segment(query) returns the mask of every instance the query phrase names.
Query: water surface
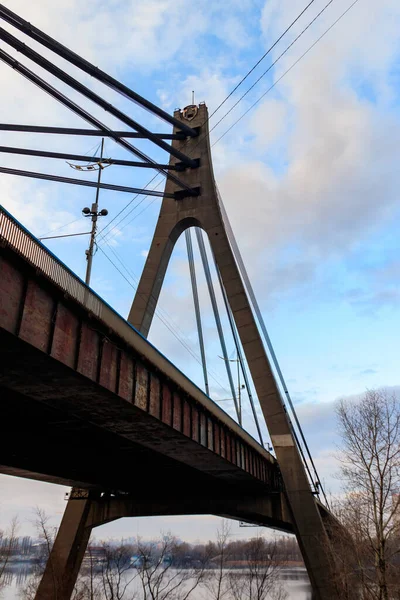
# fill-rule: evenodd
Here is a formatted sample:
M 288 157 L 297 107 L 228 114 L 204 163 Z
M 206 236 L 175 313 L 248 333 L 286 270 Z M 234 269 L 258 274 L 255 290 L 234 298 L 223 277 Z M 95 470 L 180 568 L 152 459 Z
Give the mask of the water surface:
M 287 600 L 311 600 L 311 590 L 307 574 L 304 568 L 283 568 L 281 574 L 281 580 L 284 588 L 288 594 Z M 6 579 L 7 585 L 0 593 L 0 600 L 23 600 L 21 591 L 27 580 L 30 575 L 30 569 L 25 565 L 25 567 L 15 568 L 7 573 Z M 205 600 L 207 597 L 207 591 L 203 589 L 199 588 L 190 596 L 190 600 Z M 137 585 L 137 581 L 133 581 L 129 588 L 134 591 Z M 130 600 L 128 593 L 127 600 Z

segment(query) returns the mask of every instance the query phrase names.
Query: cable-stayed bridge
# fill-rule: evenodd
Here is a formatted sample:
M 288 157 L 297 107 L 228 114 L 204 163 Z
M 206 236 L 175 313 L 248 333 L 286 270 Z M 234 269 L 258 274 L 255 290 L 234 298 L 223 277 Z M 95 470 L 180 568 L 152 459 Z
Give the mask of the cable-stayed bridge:
M 98 182 L 0 166 L 0 173 L 96 188 L 96 201 L 92 208 L 92 242 L 95 238 L 99 190 L 104 189 L 162 198 L 160 213 L 146 261 L 127 321 L 119 315 L 6 210 L 0 211 L 0 307 L 2 423 L 0 469 L 3 473 L 73 486 L 49 562 L 36 595 L 37 600 L 70 599 L 92 528 L 124 516 L 187 514 L 216 514 L 296 533 L 317 600 L 338 598 L 333 581 L 334 567 L 329 538 L 330 515 L 324 493 L 221 199 L 214 179 L 210 143 L 210 116 L 204 103 L 175 110 L 173 117 L 6 8 L 0 5 L 0 16 L 10 28 L 0 28 L 0 40 L 47 73 L 124 123 L 127 130 L 113 130 L 7 51 L 0 48 L 0 60 L 85 121 L 90 129 L 1 123 L 0 130 L 34 134 L 108 137 L 136 159 L 128 160 L 0 145 L 0 153 L 91 163 L 91 167 L 99 172 Z M 185 234 L 204 381 L 204 392 L 147 341 L 172 252 L 180 235 Z M 210 399 L 207 362 L 193 251 L 192 229 L 195 233 L 210 297 L 236 415 L 235 420 Z M 171 133 L 154 133 L 46 57 L 49 51 L 173 127 Z M 243 403 L 230 364 L 204 236 L 207 236 L 236 353 L 237 368 L 248 396 L 259 442 L 242 428 Z M 101 172 L 107 164 L 154 169 L 166 178 L 165 190 L 118 185 L 101 181 Z M 169 155 L 165 162 L 156 162 L 135 143 L 144 139 Z M 47 50 L 45 55 L 9 32 L 12 27 Z M 275 456 L 265 449 L 260 414 L 268 429 Z M 87 258 L 94 256 L 92 244 Z

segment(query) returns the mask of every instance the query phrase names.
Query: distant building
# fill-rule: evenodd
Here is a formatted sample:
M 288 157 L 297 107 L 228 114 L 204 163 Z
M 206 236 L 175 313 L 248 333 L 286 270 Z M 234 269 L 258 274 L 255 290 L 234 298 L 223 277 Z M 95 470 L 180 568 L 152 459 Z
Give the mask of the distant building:
M 84 566 L 87 566 L 91 564 L 98 564 L 103 563 L 106 559 L 106 549 L 102 546 L 89 546 L 86 551 L 84 556 L 83 563 Z

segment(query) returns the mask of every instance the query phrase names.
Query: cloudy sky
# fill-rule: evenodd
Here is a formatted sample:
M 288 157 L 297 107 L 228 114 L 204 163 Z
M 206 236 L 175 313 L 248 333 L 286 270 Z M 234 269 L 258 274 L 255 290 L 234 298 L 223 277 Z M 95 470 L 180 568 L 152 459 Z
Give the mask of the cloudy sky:
M 278 58 L 328 2 L 315 0 L 299 21 L 210 120 L 216 178 L 282 368 L 327 488 L 337 490 L 333 453 L 336 440 L 333 402 L 339 397 L 355 395 L 370 387 L 398 385 L 398 359 L 400 248 L 399 234 L 400 134 L 400 4 L 395 0 L 359 0 L 308 53 L 300 58 L 351 5 L 351 0 L 334 0 L 283 56 Z M 106 2 L 68 0 L 64 2 L 6 0 L 4 4 L 169 112 L 189 104 L 194 89 L 196 102 L 205 101 L 212 113 L 306 5 L 305 0 L 229 0 L 193 3 L 186 0 L 113 0 Z M 91 286 L 126 317 L 151 239 L 160 200 L 103 191 L 99 203 L 110 211 L 102 221 Z M 93 201 L 93 190 L 1 175 L 1 203 L 37 236 L 85 231 L 89 225 L 81 216 L 81 209 Z M 181 239 L 176 248 L 149 339 L 201 386 L 201 371 L 191 352 L 199 356 L 184 244 Z M 1 122 L 84 127 L 85 123 L 1 62 Z M 39 504 L 58 524 L 64 507 L 64 487 L 0 477 L 0 527 L 18 511 L 23 532 L 32 533 L 31 508 Z M 124 520 L 99 529 L 97 536 L 153 535 L 166 527 L 189 539 L 212 537 L 215 521 L 208 517 Z M 218 400 L 230 397 L 203 277 L 198 274 L 213 398 Z M 97 139 L 1 133 L 1 144 L 88 154 L 96 153 Z M 169 131 L 168 126 L 51 55 L 51 59 L 154 131 Z M 84 276 L 86 238 L 47 241 L 48 247 L 80 275 Z M 2 165 L 74 177 L 79 175 L 64 162 L 2 155 Z M 103 180 L 139 187 L 148 183 L 154 173 L 111 166 L 104 174 Z M 125 126 L 69 90 L 68 95 L 109 125 L 120 129 Z M 105 156 L 130 158 L 111 141 L 106 141 Z M 156 159 L 165 160 L 165 156 L 143 142 L 142 149 Z M 49 75 L 45 78 L 64 92 L 68 90 Z M 159 176 L 151 183 L 162 190 L 163 180 Z M 244 93 L 267 71 L 257 84 L 238 102 Z M 233 353 L 233 341 L 228 337 L 228 353 Z M 2 43 L 1 47 L 14 56 L 18 55 Z M 245 426 L 255 431 L 248 415 Z M 130 202 L 124 213 L 110 221 Z M 221 405 L 231 412 L 230 402 Z M 236 526 L 234 535 L 244 535 Z

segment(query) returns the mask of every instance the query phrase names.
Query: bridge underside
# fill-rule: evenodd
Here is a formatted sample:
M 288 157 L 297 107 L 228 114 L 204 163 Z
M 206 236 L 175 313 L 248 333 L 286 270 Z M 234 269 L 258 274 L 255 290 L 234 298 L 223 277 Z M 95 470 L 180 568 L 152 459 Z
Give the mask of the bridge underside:
M 122 516 L 139 516 L 185 514 L 219 514 L 293 532 L 281 493 L 270 488 L 247 473 L 189 439 L 183 440 L 174 430 L 77 373 L 3 329 L 0 329 L 0 391 L 2 415 L 0 433 L 1 473 L 83 488 L 129 494 L 131 499 L 103 503 L 105 512 L 101 518 L 107 521 Z M 175 447 L 175 453 L 186 457 L 190 464 L 171 458 Z

